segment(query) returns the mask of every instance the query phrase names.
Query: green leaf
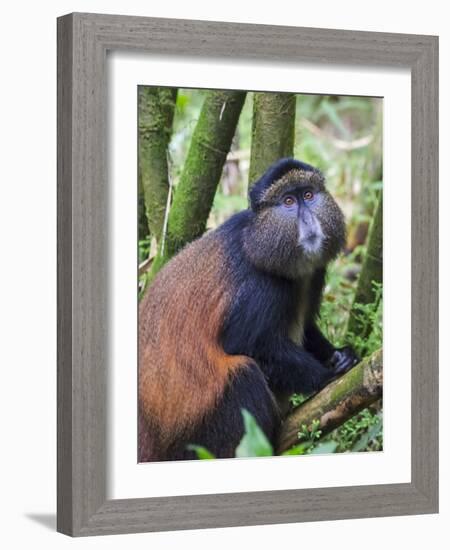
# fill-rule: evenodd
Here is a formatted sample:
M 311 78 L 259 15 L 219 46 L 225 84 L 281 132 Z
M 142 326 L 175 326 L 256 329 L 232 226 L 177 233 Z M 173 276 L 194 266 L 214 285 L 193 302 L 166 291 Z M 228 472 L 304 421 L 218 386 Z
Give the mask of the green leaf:
M 308 399 L 308 395 L 297 393 L 295 393 L 290 396 L 289 401 L 292 406 L 292 407 L 296 408 Z
M 245 409 L 241 410 L 243 416 L 245 432 L 235 452 L 236 458 L 250 457 L 273 456 L 274 452 L 271 444 L 251 413 Z
M 362 451 L 366 449 L 367 445 L 379 434 L 382 428 L 382 421 L 379 416 L 378 419 L 372 427 L 358 439 L 351 449 L 354 452 Z
M 311 444 L 312 443 L 308 442 L 306 443 L 302 443 L 295 446 L 287 450 L 282 453 L 282 456 L 293 456 L 302 455 L 306 454 L 307 451 L 311 445 Z
M 216 457 L 209 450 L 202 446 L 191 444 L 187 446 L 187 449 L 196 452 L 197 456 L 198 459 L 205 460 L 215 459 Z
M 330 442 L 325 442 L 318 445 L 309 453 L 311 454 L 327 454 L 334 453 L 336 450 L 338 444 L 334 441 L 328 441 Z

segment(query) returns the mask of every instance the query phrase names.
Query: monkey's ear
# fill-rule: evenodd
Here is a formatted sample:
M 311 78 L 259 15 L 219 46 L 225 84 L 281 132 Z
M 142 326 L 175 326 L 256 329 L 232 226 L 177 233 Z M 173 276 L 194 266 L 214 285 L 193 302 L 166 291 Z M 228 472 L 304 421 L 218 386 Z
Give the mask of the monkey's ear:
M 252 210 L 256 212 L 260 206 L 261 200 L 261 196 L 264 189 L 262 189 L 261 181 L 265 176 L 256 181 L 251 188 L 248 193 L 249 203 Z
M 278 179 L 284 175 L 288 171 L 293 168 L 298 167 L 299 162 L 292 158 L 282 158 L 271 165 L 262 175 L 259 179 L 252 184 L 248 194 L 250 205 L 253 211 L 257 211 L 261 205 L 264 192 Z

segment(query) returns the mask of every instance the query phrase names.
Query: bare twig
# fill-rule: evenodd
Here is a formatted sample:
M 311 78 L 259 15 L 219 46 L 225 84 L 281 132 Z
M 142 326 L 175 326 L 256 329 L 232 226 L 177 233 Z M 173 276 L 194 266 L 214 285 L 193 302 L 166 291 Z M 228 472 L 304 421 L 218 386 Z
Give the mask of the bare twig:
M 172 196 L 173 188 L 173 179 L 171 173 L 171 160 L 169 151 L 167 150 L 166 154 L 167 158 L 167 168 L 169 187 L 167 195 L 166 205 L 164 215 L 162 232 L 161 239 L 161 253 L 164 254 L 164 250 L 167 231 L 168 221 Z
M 155 256 L 150 256 L 152 257 L 149 257 L 145 260 L 139 264 L 139 268 L 138 270 L 139 276 L 141 276 L 150 268 Z
M 325 139 L 331 142 L 336 149 L 347 151 L 351 151 L 356 149 L 365 147 L 370 144 L 373 140 L 373 135 L 369 135 L 355 140 L 349 141 L 339 139 L 332 136 L 327 133 L 306 118 L 302 118 L 300 121 L 300 124 L 316 136 L 322 139 Z

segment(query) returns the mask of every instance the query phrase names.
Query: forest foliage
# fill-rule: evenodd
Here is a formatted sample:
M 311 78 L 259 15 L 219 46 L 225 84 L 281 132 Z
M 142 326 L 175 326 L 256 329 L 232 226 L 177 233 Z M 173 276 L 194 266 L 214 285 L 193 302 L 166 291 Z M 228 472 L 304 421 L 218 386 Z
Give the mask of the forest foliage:
M 361 97 L 177 89 L 141 88 L 139 98 L 139 293 L 151 291 L 151 280 L 164 263 L 186 243 L 222 223 L 233 214 L 248 207 L 247 189 L 272 162 L 283 156 L 291 156 L 318 167 L 326 176 L 328 189 L 340 205 L 346 217 L 348 232 L 345 252 L 329 267 L 320 316 L 320 327 L 335 346 L 351 345 L 362 359 L 382 348 L 382 104 L 380 99 Z M 357 414 L 324 437 L 316 422 L 298 427 L 298 444 L 283 454 L 300 454 L 382 450 L 382 405 L 379 401 Z M 236 456 L 268 456 L 275 452 L 249 413 L 243 409 L 245 436 L 236 450 Z M 309 397 L 296 394 L 289 399 L 292 410 L 299 406 Z M 207 449 L 196 448 L 199 459 L 213 458 Z M 225 121 L 225 130 L 217 131 L 216 120 Z

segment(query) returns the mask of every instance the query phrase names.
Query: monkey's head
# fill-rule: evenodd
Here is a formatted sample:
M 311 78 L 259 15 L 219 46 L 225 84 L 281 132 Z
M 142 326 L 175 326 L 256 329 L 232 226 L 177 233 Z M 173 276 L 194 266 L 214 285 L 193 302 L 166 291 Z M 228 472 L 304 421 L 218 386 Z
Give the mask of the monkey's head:
M 345 244 L 345 225 L 343 213 L 325 187 L 325 181 L 321 172 L 312 166 L 293 159 L 282 159 L 270 167 L 253 186 L 249 194 L 251 208 L 253 215 L 250 223 L 244 233 L 244 249 L 255 266 L 265 271 L 292 279 L 311 273 L 316 269 L 324 266 L 338 254 Z

